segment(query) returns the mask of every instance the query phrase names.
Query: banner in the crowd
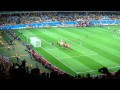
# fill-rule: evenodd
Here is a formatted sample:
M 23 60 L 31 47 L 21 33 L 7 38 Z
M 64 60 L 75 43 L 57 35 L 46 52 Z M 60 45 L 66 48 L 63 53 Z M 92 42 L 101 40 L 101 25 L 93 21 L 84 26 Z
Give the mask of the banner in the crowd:
M 32 28 L 45 27 L 45 28 L 52 27 L 70 27 L 83 26 L 87 26 L 89 25 L 79 23 L 78 21 L 67 21 L 63 22 L 46 22 L 38 23 L 24 24 L 9 25 L 5 26 L 5 25 L 0 26 L 0 30 L 6 30 L 13 29 L 17 29 Z M 91 23 L 91 24 L 96 26 L 97 25 L 120 25 L 120 20 L 90 20 L 87 22 Z

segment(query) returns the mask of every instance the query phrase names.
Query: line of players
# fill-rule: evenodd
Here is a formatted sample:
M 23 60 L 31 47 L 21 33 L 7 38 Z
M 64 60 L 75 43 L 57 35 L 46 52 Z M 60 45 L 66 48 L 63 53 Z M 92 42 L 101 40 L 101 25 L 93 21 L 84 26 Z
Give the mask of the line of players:
M 114 32 L 120 34 L 120 30 L 114 29 Z
M 120 28 L 118 31 L 115 27 L 113 30 L 114 33 L 119 34 L 120 34 Z M 110 30 L 110 27 L 108 27 L 108 30 Z
M 61 47 L 70 48 L 70 44 L 67 43 L 61 39 L 61 40 L 57 42 L 57 45 Z M 80 45 L 81 41 L 79 37 L 77 40 Z M 55 45 L 53 44 L 55 43 L 51 42 L 51 46 Z M 86 38 L 88 38 L 88 35 L 86 35 Z
M 70 45 L 67 43 L 61 40 L 60 42 L 57 42 L 57 45 L 62 46 L 68 48 L 70 48 Z
M 61 47 L 61 46 L 66 48 L 70 48 L 70 45 L 62 40 L 60 41 L 59 42 L 58 40 L 57 45 Z M 52 41 L 51 45 L 53 46 L 54 44 Z

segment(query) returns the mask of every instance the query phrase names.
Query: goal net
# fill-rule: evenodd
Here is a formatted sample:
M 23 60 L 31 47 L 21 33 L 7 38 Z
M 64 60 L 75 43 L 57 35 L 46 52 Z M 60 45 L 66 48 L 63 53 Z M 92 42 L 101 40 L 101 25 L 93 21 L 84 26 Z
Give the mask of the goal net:
M 30 44 L 31 44 L 35 47 L 41 47 L 41 40 L 36 37 L 30 37 Z

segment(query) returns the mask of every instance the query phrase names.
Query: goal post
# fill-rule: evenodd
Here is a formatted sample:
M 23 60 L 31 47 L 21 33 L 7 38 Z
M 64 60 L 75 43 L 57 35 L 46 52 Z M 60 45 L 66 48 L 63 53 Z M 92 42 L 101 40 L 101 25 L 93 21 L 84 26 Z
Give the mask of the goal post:
M 30 37 L 29 38 L 30 43 L 29 41 L 29 43 L 35 47 L 41 47 L 41 40 L 38 38 L 34 36 Z
M 36 47 L 41 47 L 45 48 L 50 46 L 50 43 L 49 43 L 43 39 L 40 39 L 42 38 L 35 36 L 37 35 L 29 35 L 31 36 L 27 36 L 27 44 L 28 44 L 35 48 L 35 47 L 38 48 Z

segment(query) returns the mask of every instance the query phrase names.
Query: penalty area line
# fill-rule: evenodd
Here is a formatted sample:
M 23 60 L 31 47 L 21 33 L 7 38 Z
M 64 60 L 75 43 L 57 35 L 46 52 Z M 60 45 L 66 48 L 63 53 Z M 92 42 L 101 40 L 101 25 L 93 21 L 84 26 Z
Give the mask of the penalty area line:
M 57 35 L 57 36 L 67 40 L 75 44 L 76 45 L 81 47 L 94 53 L 97 54 L 97 53 L 81 45 L 84 43 L 81 43 L 80 45 L 66 38 L 59 35 Z M 47 41 L 43 39 L 43 40 L 47 42 Z M 36 30 L 37 30 L 37 29 L 36 28 Z
M 116 34 L 113 34 L 113 37 L 119 39 L 120 39 L 120 35 L 119 38 L 114 35 Z
M 82 73 L 92 72 L 99 71 L 97 70 L 89 70 L 91 71 L 79 72 L 78 71 L 79 74 Z M 116 66 L 108 68 L 109 69 L 115 68 L 119 68 L 120 66 Z
M 83 55 L 73 56 L 67 57 L 59 58 L 57 59 L 62 59 L 71 58 L 78 57 L 87 56 L 96 55 L 98 54 L 86 54 L 88 55 Z
M 63 64 L 73 71 L 77 74 L 79 73 L 73 69 L 66 64 L 56 57 L 54 56 L 46 50 L 45 49 L 41 47 L 41 48 L 47 52 L 52 56 L 62 63 Z
M 78 45 L 78 44 L 70 40 L 59 35 L 58 36 L 67 40 L 73 43 L 78 46 L 82 47 L 83 48 L 96 54 L 97 54 L 97 53 L 87 48 L 82 46 L 83 45 Z
M 50 53 L 45 49 L 42 47 L 41 48 L 47 52 L 52 56 L 55 58 L 67 67 L 77 74 L 79 73 L 70 67 L 65 63 L 60 60 L 56 57 Z M 45 41 L 47 40 L 41 39 L 43 40 L 48 43 L 50 42 Z M 58 48 L 54 46 L 57 50 Z
M 41 48 L 47 52 L 52 56 L 62 63 L 63 64 L 73 71 L 77 74 L 79 73 L 73 69 L 66 64 L 56 57 L 54 56 L 46 50 L 45 49 L 41 47 Z

